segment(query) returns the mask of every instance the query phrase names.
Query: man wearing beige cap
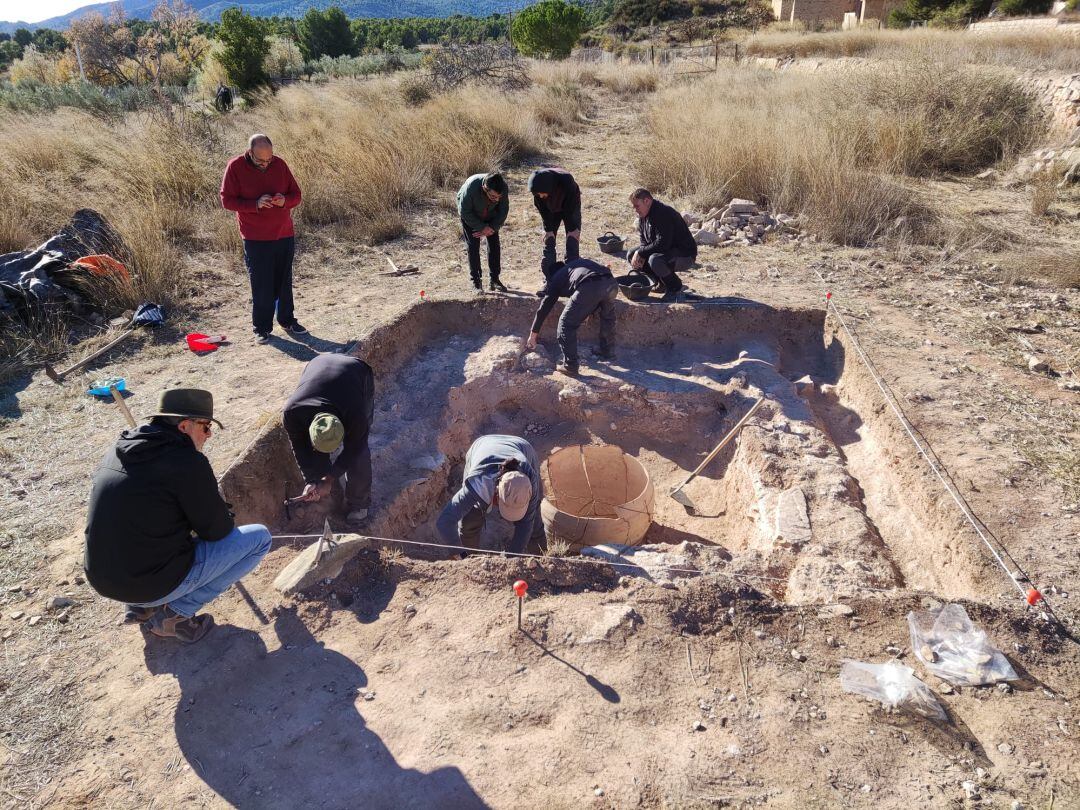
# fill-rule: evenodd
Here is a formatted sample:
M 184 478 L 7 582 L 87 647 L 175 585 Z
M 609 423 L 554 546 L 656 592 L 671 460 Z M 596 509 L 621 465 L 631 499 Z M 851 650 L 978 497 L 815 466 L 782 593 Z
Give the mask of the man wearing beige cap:
M 264 525 L 236 526 L 230 506 L 222 499 L 212 468 L 202 449 L 218 421 L 214 418 L 212 393 L 198 389 L 172 389 L 161 393 L 159 404 L 149 423 L 123 432 L 94 475 L 85 536 L 84 568 L 90 585 L 104 597 L 127 603 L 125 622 L 145 624 L 151 633 L 189 643 L 200 640 L 213 626 L 212 616 L 197 611 L 257 566 L 271 548 L 271 535 Z
M 503 519 L 514 524 L 514 533 L 505 550 L 512 553 L 523 553 L 531 537 L 538 542 L 543 539 L 543 526 L 540 515 L 540 505 L 543 495 L 539 461 L 533 447 L 523 438 L 505 435 L 484 435 L 474 441 L 466 455 L 462 486 L 437 519 L 437 531 L 446 544 L 460 546 L 467 542 L 474 547 L 486 522 L 486 515 L 496 507 Z
M 321 354 L 310 361 L 304 368 L 297 388 L 284 407 L 283 421 L 296 461 L 306 483 L 302 496 L 308 502 L 320 501 L 330 495 L 335 481 L 344 476 L 346 517 L 347 523 L 360 524 L 367 518 L 370 507 L 372 479 L 371 457 L 368 443 L 374 408 L 374 385 L 372 368 L 358 358 L 339 354 Z

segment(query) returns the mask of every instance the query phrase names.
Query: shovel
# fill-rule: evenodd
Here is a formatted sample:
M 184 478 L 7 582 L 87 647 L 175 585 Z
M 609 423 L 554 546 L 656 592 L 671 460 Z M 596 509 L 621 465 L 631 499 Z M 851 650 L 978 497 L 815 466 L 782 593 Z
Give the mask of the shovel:
M 733 438 L 766 400 L 764 396 L 755 401 L 755 402 L 747 412 L 732 428 L 694 471 L 680 484 L 669 492 L 670 497 L 682 505 L 690 515 L 701 517 L 717 517 L 723 512 L 719 512 L 714 515 L 708 515 L 700 513 L 688 495 L 681 490 L 703 471 L 706 467 Z

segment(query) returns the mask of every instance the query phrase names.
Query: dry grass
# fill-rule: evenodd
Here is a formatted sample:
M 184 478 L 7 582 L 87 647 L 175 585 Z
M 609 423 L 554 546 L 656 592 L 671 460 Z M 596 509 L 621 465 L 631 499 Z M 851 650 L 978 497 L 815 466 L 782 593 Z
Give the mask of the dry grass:
M 0 252 L 22 249 L 49 237 L 81 206 L 101 211 L 123 237 L 131 251 L 121 258 L 132 271 L 136 284 L 115 302 L 120 309 L 143 299 L 178 304 L 190 288 L 184 274 L 185 258 L 210 250 L 238 251 L 239 243 L 232 215 L 221 210 L 217 192 L 226 160 L 244 149 L 249 132 L 269 132 L 302 186 L 305 201 L 295 214 L 301 227 L 331 227 L 336 237 L 376 243 L 402 233 L 408 210 L 472 173 L 512 163 L 541 150 L 552 132 L 573 127 L 586 113 L 588 97 L 572 76 L 513 96 L 475 87 L 422 99 L 414 93 L 410 107 L 401 103 L 405 76 L 360 83 L 352 81 L 294 85 L 254 107 L 224 120 L 177 113 L 175 118 L 144 113 L 109 122 L 70 109 L 39 115 L 11 114 L 0 119 Z M 0 357 L 24 352 L 39 357 L 62 349 L 67 335 L 7 328 L 0 335 Z
M 1080 40 L 1076 36 L 1052 31 L 977 33 L 922 28 L 905 30 L 881 30 L 863 29 L 826 33 L 768 32 L 751 36 L 745 43 L 746 53 L 751 56 L 790 58 L 821 57 L 858 57 L 901 60 L 952 60 L 968 64 L 1003 65 L 1026 70 L 1056 70 L 1070 72 L 1080 71 Z
M 1051 207 L 1057 198 L 1057 185 L 1059 177 L 1053 170 L 1045 169 L 1032 177 L 1032 200 L 1031 209 L 1033 217 L 1040 219 L 1047 216 Z
M 1042 133 L 1042 119 L 1033 100 L 1006 78 L 933 63 L 917 63 L 855 76 L 780 74 L 746 70 L 705 80 L 696 90 L 697 98 L 716 99 L 715 103 L 687 105 L 684 90 L 673 88 L 661 93 L 648 116 L 654 148 L 637 156 L 637 169 L 645 186 L 692 197 L 705 208 L 734 196 L 747 197 L 795 215 L 821 236 L 843 244 L 863 245 L 886 238 L 940 240 L 942 231 L 930 228 L 938 216 L 904 177 L 923 177 L 942 172 L 968 172 L 1015 156 Z
M 601 88 L 620 96 L 629 97 L 654 92 L 661 86 L 661 73 L 654 66 L 635 64 L 599 64 L 571 61 L 557 62 L 537 62 L 532 65 L 532 79 L 542 86 L 573 84 L 586 88 L 590 87 Z
M 1056 245 L 1042 246 L 1032 246 L 1004 255 L 996 259 L 1005 271 L 1006 280 L 1012 283 L 1044 283 L 1080 289 L 1080 248 Z

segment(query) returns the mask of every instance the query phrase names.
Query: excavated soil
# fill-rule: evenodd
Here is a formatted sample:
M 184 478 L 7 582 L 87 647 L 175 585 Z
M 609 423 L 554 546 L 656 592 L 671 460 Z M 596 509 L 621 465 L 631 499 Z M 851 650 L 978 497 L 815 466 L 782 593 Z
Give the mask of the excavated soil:
M 865 369 L 846 362 L 850 352 L 838 335 L 826 331 L 823 311 L 779 310 L 749 301 L 723 301 L 691 308 L 619 303 L 619 356 L 614 362 L 587 364 L 579 380 L 553 372 L 554 344 L 523 357 L 515 328 L 527 320 L 531 302 L 518 297 L 482 302 L 418 303 L 360 341 L 354 352 L 374 368 L 379 386 L 371 442 L 376 479 L 370 535 L 436 544 L 434 519 L 460 482 L 462 457 L 474 438 L 486 432 L 526 436 L 543 459 L 562 446 L 595 443 L 615 445 L 644 464 L 657 490 L 654 521 L 642 544 L 705 544 L 690 564 L 699 571 L 733 576 L 791 604 L 821 603 L 897 589 L 929 590 L 955 598 L 977 596 L 979 559 L 948 510 L 940 510 L 932 482 L 919 476 L 910 445 L 873 412 Z M 270 523 L 280 533 L 304 534 L 321 530 L 326 507 L 295 506 L 287 519 L 280 505 L 285 494 L 298 492 L 300 482 L 280 423 L 273 423 L 222 479 L 223 488 L 241 518 Z M 767 400 L 733 443 L 685 490 L 696 508 L 692 512 L 667 496 L 760 396 Z M 495 549 L 511 529 L 499 519 L 490 521 L 481 545 Z M 390 544 L 413 556 L 439 555 L 426 547 Z M 596 337 L 588 326 L 580 336 L 585 353 Z

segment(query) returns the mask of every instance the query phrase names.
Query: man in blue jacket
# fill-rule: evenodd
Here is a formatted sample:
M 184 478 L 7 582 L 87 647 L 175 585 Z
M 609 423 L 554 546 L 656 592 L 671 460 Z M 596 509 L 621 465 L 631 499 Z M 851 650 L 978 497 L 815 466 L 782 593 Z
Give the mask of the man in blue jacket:
M 543 268 L 547 278 L 544 288 L 537 293 L 542 299 L 524 346 L 529 350 L 535 349 L 542 324 L 560 297 L 570 298 L 564 308 L 557 327 L 557 337 L 563 356 L 559 370 L 571 376 L 578 375 L 579 361 L 577 346 L 577 332 L 582 323 L 593 313 L 599 313 L 600 321 L 599 350 L 596 354 L 600 359 L 612 360 L 616 320 L 615 303 L 618 293 L 618 287 L 609 268 L 587 259 L 579 258 L 564 264 L 559 261 Z
M 523 553 L 530 539 L 542 540 L 544 530 L 540 512 L 543 490 L 539 461 L 533 447 L 523 438 L 505 435 L 484 435 L 474 441 L 466 455 L 462 486 L 437 519 L 436 528 L 443 542 L 449 545 L 462 546 L 466 542 L 475 546 L 484 527 L 487 514 L 497 507 L 501 517 L 514 525 L 514 533 L 505 550 L 512 553 Z

